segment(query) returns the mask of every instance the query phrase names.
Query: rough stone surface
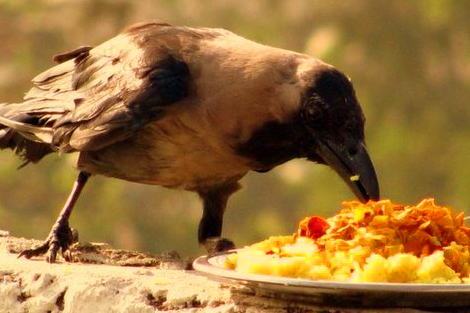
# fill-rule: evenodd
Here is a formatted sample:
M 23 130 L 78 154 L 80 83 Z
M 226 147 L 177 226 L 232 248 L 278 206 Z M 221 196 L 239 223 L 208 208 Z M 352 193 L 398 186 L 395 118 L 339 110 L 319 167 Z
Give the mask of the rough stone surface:
M 293 312 L 351 313 L 360 312 L 415 313 L 431 312 L 414 309 L 379 309 L 339 308 L 312 305 L 276 298 L 261 296 L 252 290 L 241 286 L 230 286 L 212 281 L 188 269 L 188 261 L 181 260 L 176 254 L 172 253 L 157 257 L 130 251 L 114 250 L 103 244 L 89 244 L 75 246 L 73 250 L 74 263 L 67 263 L 60 260 L 55 264 L 48 264 L 42 257 L 29 260 L 16 257 L 16 253 L 23 248 L 29 247 L 37 241 L 11 237 L 6 231 L 0 231 L 0 312 L 14 313 L 19 312 L 73 312 L 88 313 L 125 312 L 146 313 L 163 311 L 168 312 L 221 312 L 226 313 L 245 312 L 249 313 L 268 312 Z

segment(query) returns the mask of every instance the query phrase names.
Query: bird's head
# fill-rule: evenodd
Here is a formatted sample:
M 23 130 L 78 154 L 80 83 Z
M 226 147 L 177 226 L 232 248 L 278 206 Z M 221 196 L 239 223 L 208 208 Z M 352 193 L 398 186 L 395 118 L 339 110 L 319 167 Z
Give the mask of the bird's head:
M 303 130 L 300 136 L 302 154 L 311 161 L 327 165 L 338 173 L 358 198 L 362 201 L 379 200 L 379 186 L 375 170 L 366 148 L 364 140 L 364 130 L 365 118 L 357 99 L 351 82 L 344 74 L 332 67 L 325 67 L 313 72 L 309 77 L 309 83 L 303 94 L 298 117 L 298 121 L 302 126 Z
M 295 74 L 296 78 L 289 83 L 281 85 L 287 96 L 280 98 L 278 107 L 292 109 L 283 111 L 283 121 L 270 120 L 263 123 L 261 127 L 255 130 L 248 141 L 238 147 L 238 152 L 254 161 L 252 168 L 257 171 L 262 172 L 267 171 L 278 165 L 295 158 L 305 158 L 313 162 L 327 165 L 336 171 L 361 201 L 374 200 L 379 200 L 379 186 L 375 170 L 364 143 L 364 129 L 365 119 L 361 108 L 356 98 L 352 84 L 346 76 L 334 68 L 318 61 L 314 61 L 303 68 L 297 68 Z

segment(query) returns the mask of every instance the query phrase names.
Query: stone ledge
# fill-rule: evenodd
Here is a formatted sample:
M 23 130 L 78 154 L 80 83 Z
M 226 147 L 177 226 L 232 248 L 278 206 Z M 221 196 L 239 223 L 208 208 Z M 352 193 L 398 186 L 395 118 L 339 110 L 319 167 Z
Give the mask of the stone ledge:
M 191 312 L 320 312 L 350 313 L 357 312 L 409 313 L 430 312 L 412 309 L 379 309 L 336 308 L 297 303 L 292 301 L 260 296 L 250 289 L 245 287 L 230 286 L 210 280 L 188 269 L 190 263 L 179 258 L 176 254 L 172 253 L 157 257 L 136 252 L 112 249 L 104 244 L 92 244 L 78 245 L 74 247 L 74 263 L 59 262 L 55 264 L 48 264 L 41 257 L 29 260 L 16 257 L 16 252 L 38 242 L 9 236 L 8 232 L 0 231 L 0 312 L 78 312 L 82 313 L 121 312 L 137 312 L 141 313 L 166 311 Z

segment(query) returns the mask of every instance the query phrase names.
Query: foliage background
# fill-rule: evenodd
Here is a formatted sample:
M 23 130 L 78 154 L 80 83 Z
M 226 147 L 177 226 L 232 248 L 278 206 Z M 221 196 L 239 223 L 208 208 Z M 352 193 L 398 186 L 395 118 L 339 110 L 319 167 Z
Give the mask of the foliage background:
M 83 0 L 77 1 L 55 0 L 0 0 L 0 101 L 5 102 L 20 101 L 22 96 L 29 88 L 31 78 L 52 65 L 52 55 L 86 44 L 95 45 L 115 35 L 131 22 L 158 19 L 178 25 L 221 27 L 262 43 L 307 53 L 334 65 L 351 77 L 367 117 L 367 143 L 378 172 L 383 197 L 397 202 L 413 204 L 425 197 L 435 197 L 439 202 L 470 213 L 470 37 L 470 1 L 433 0 L 399 1 L 355 0 L 351 1 L 279 0 L 197 0 Z M 185 255 L 202 254 L 196 240 L 197 226 L 201 211 L 197 195 L 99 177 L 94 177 L 87 186 L 71 218 L 71 225 L 79 229 L 82 241 L 107 241 L 116 247 L 155 252 L 176 250 Z M 317 214 L 328 216 L 338 211 L 341 201 L 352 198 L 350 191 L 331 170 L 296 159 L 266 174 L 249 174 L 242 182 L 245 188 L 231 198 L 225 220 L 224 234 L 240 245 L 248 244 L 274 234 L 293 233 L 298 220 L 307 215 Z M 77 173 L 73 170 L 75 155 L 49 156 L 37 165 L 17 170 L 21 162 L 9 151 L 1 151 L 0 156 L 0 229 L 6 229 L 18 236 L 45 238 L 72 185 Z

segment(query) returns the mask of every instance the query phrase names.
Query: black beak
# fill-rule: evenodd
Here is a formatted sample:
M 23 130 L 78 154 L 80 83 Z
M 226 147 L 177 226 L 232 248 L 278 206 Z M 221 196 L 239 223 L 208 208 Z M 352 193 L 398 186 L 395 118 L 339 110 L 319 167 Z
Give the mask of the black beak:
M 372 162 L 363 143 L 362 143 L 350 148 L 341 148 L 334 144 L 327 142 L 321 142 L 320 147 L 317 153 L 320 155 L 327 165 L 337 172 L 350 188 L 357 197 L 363 202 L 370 200 L 379 200 L 380 196 L 379 187 L 377 176 Z

